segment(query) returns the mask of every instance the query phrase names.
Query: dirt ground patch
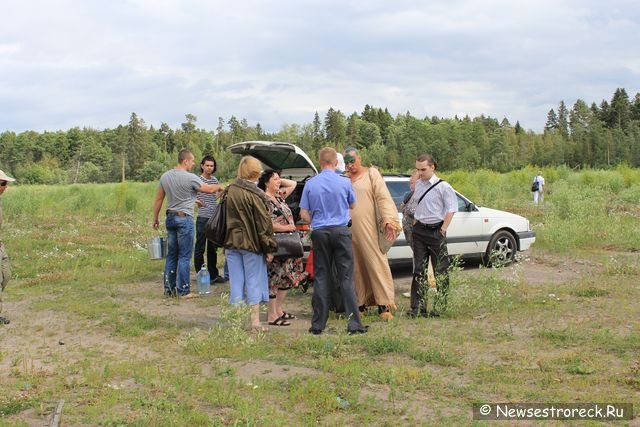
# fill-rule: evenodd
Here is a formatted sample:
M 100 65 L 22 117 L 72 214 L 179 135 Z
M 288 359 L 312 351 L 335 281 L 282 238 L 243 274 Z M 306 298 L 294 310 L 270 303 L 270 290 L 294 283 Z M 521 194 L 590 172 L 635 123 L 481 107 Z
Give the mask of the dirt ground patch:
M 3 350 L 0 359 L 0 377 L 5 378 L 10 375 L 25 374 L 51 375 L 61 365 L 69 366 L 85 359 L 88 353 L 115 356 L 122 358 L 146 358 L 152 363 L 154 359 L 163 357 L 150 348 L 122 337 L 111 335 L 103 331 L 93 320 L 50 310 L 35 310 L 32 304 L 38 301 L 26 299 L 17 299 L 11 294 L 11 284 L 5 295 L 5 314 L 11 319 L 11 323 L 0 328 L 0 340 Z M 116 302 L 130 310 L 161 318 L 165 321 L 206 331 L 220 320 L 221 308 L 225 306 L 229 287 L 228 283 L 215 285 L 210 296 L 188 300 L 182 299 L 167 299 L 162 296 L 162 286 L 159 281 L 117 285 Z M 567 284 L 588 276 L 598 266 L 595 262 L 541 257 L 537 258 L 524 258 L 514 265 L 500 269 L 489 269 L 470 264 L 461 272 L 467 279 L 487 275 L 497 275 L 504 278 L 515 278 L 533 286 L 551 283 L 558 285 Z M 248 383 L 257 377 L 266 377 L 278 380 L 294 375 L 311 376 L 324 374 L 314 369 L 284 365 L 262 360 L 225 361 L 232 368 L 237 379 Z M 295 289 L 286 300 L 286 309 L 297 316 L 288 327 L 270 327 L 271 331 L 304 334 L 309 326 L 312 313 L 311 304 L 311 290 L 305 294 Z M 393 271 L 399 309 L 408 307 L 408 298 L 401 296 L 410 290 L 411 272 L 408 268 Z M 15 418 L 28 425 L 42 425 L 50 418 L 56 402 L 52 400 L 41 415 L 27 409 Z M 361 399 L 373 398 L 388 402 L 392 397 L 388 388 L 366 388 L 362 390 Z M 339 332 L 328 328 L 327 334 Z M 261 319 L 266 323 L 264 312 Z M 205 365 L 202 374 L 207 374 Z
M 126 341 L 102 334 L 98 328 L 92 328 L 89 321 L 79 321 L 59 312 L 49 311 L 33 311 L 30 300 L 14 300 L 9 288 L 5 298 L 5 313 L 11 320 L 11 324 L 0 327 L 0 336 L 4 348 L 18 349 L 25 354 L 31 369 L 47 369 L 46 361 L 51 355 L 63 353 L 72 359 L 72 353 L 86 349 L 97 349 L 108 354 L 124 354 L 129 350 Z M 118 302 L 128 307 L 149 315 L 159 316 L 168 321 L 206 329 L 214 325 L 219 319 L 221 303 L 225 301 L 229 290 L 228 283 L 213 285 L 211 295 L 190 300 L 178 299 L 167 299 L 162 297 L 162 285 L 157 281 L 118 285 Z M 483 268 L 475 264 L 467 264 L 461 274 L 468 278 L 488 275 L 521 280 L 532 286 L 549 283 L 558 285 L 575 281 L 590 274 L 598 265 L 592 261 L 566 260 L 560 262 L 554 257 L 552 263 L 543 258 L 535 259 L 525 258 L 514 265 L 500 269 Z M 312 312 L 310 301 L 312 290 L 305 294 L 294 289 L 286 300 L 286 309 L 298 316 L 289 327 L 269 327 L 275 332 L 307 332 Z M 402 294 L 410 291 L 411 279 L 411 269 L 404 268 L 393 271 L 397 302 L 408 301 Z M 4 356 L 0 362 L 0 375 L 6 374 L 17 365 L 16 358 Z M 141 349 L 135 348 L 136 354 L 140 353 Z M 265 313 L 261 316 L 266 323 Z
M 269 378 L 277 380 L 284 380 L 294 375 L 309 376 L 317 375 L 321 373 L 320 371 L 313 369 L 288 365 L 278 364 L 272 362 L 260 360 L 237 361 L 227 360 L 224 363 L 234 369 L 236 378 L 249 384 L 257 378 Z

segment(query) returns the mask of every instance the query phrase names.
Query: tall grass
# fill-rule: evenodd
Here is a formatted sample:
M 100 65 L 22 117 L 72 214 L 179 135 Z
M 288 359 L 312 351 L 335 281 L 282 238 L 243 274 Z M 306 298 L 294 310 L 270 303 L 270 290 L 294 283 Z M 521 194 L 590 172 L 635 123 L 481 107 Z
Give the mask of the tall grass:
M 45 216 L 48 220 L 52 217 L 69 218 L 77 217 L 88 218 L 128 215 L 133 215 L 140 219 L 151 216 L 151 208 L 158 183 L 141 183 L 130 182 L 126 183 L 98 184 L 77 184 L 61 186 L 45 186 L 41 185 L 12 187 L 5 195 L 4 212 L 9 219 L 34 221 Z
M 151 273 L 146 247 L 147 239 L 157 233 L 152 228 L 152 205 L 157 183 L 126 183 L 122 184 L 80 184 L 64 186 L 18 186 L 5 193 L 3 203 L 5 221 L 2 232 L 12 257 L 14 276 L 23 280 L 25 285 L 98 281 L 104 283 L 143 278 Z
M 478 205 L 507 210 L 529 218 L 537 234 L 536 246 L 552 251 L 562 252 L 573 249 L 599 250 L 604 248 L 625 251 L 640 251 L 640 170 L 621 165 L 612 170 L 588 170 L 576 172 L 564 167 L 541 169 L 546 180 L 545 191 L 545 202 L 539 207 L 533 206 L 530 185 L 538 170 L 532 167 L 503 174 L 485 170 L 472 172 L 458 171 L 443 175 L 457 190 L 471 199 Z

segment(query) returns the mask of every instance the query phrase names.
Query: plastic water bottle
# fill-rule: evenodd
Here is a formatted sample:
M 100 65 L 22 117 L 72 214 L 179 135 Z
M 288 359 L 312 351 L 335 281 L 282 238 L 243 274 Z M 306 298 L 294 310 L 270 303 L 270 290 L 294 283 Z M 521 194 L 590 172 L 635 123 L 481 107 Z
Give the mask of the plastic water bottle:
M 198 274 L 197 282 L 198 284 L 198 292 L 200 295 L 209 294 L 211 291 L 210 279 L 210 275 L 207 268 L 205 263 L 202 267 Z

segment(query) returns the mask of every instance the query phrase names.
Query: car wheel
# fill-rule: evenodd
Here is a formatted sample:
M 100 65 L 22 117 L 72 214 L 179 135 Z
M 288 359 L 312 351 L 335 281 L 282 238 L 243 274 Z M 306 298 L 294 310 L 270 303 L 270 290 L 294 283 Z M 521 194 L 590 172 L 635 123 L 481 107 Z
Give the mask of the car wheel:
M 513 235 L 507 231 L 502 230 L 495 233 L 492 237 L 488 246 L 486 256 L 487 263 L 492 266 L 497 267 L 508 265 L 514 261 L 517 250 L 516 241 Z

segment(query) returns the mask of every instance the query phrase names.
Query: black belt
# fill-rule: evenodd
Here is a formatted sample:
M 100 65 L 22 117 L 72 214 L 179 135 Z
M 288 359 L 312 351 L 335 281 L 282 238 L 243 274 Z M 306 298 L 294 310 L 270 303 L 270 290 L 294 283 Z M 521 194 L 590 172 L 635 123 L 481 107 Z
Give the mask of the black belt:
M 417 224 L 418 224 L 428 229 L 432 230 L 436 230 L 440 229 L 444 222 L 442 221 L 432 224 L 425 224 L 418 221 Z
M 167 216 L 169 214 L 173 214 L 182 217 L 188 216 L 188 214 L 184 212 L 179 211 L 175 211 L 167 210 L 166 212 Z

